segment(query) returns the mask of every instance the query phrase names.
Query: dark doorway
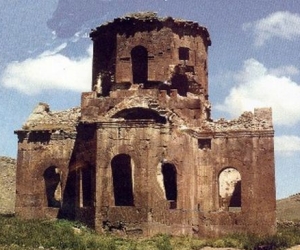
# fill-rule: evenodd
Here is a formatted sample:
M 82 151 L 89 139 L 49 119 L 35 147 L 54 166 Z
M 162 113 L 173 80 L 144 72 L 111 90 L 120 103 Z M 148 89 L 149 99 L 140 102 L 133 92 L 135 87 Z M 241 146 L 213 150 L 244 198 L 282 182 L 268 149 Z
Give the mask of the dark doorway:
M 77 182 L 78 176 L 77 171 L 71 171 L 68 173 L 68 177 L 66 183 L 66 184 L 63 195 L 63 202 L 62 207 L 58 216 L 60 218 L 74 220 L 76 216 L 75 217 L 75 212 L 76 206 L 78 202 L 77 191 Z
M 231 197 L 229 205 L 229 207 L 241 207 L 241 181 L 238 181 L 235 185 L 234 190 Z
M 148 53 L 146 48 L 142 46 L 135 46 L 137 47 L 133 48 L 131 52 L 132 64 L 133 83 L 146 83 L 148 79 Z
M 93 170 L 91 166 L 89 165 L 81 169 L 82 179 L 82 205 L 85 207 L 89 206 L 93 206 L 93 199 L 94 195 L 93 184 Z
M 125 154 L 119 154 L 114 157 L 111 162 L 113 182 L 114 195 L 115 201 L 115 206 L 134 206 L 133 189 L 132 175 L 131 158 L 129 155 Z
M 162 165 L 163 183 L 164 183 L 166 198 L 169 201 L 175 202 L 173 203 L 176 204 L 177 198 L 177 176 L 176 169 L 174 165 L 169 163 L 166 163 Z M 175 208 L 174 205 L 170 208 Z
M 48 207 L 60 207 L 61 205 L 61 185 L 60 172 L 58 168 L 54 166 L 50 166 L 50 167 L 46 169 L 43 175 L 45 183 L 46 190 L 46 194 L 48 205 Z

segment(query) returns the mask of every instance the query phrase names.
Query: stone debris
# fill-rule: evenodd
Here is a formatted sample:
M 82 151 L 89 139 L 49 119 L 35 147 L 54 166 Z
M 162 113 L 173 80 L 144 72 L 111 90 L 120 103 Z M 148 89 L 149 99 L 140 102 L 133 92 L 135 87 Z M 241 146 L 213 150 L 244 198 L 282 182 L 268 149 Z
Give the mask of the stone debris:
M 21 129 L 26 130 L 45 130 L 64 129 L 68 129 L 75 130 L 80 118 L 80 108 L 73 108 L 61 111 L 50 111 L 49 105 L 45 103 L 39 103 L 33 111 Z

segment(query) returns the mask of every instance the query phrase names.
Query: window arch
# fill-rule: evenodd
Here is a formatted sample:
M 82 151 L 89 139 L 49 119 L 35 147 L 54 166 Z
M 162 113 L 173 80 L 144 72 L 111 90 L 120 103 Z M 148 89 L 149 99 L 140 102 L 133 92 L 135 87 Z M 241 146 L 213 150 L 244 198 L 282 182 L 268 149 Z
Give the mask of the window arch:
M 158 123 L 162 123 L 165 124 L 166 122 L 166 118 L 160 115 L 157 111 L 151 109 L 136 107 L 134 108 L 124 109 L 118 112 L 114 115 L 113 114 L 112 118 L 123 118 L 126 120 L 132 120 L 145 119 L 149 119 L 153 120 Z
M 115 201 L 115 206 L 134 206 L 133 184 L 132 175 L 131 157 L 129 155 L 125 154 L 119 154 L 114 157 L 111 161 L 112 174 L 113 184 L 114 197 Z
M 239 172 L 239 171 L 234 168 L 230 167 L 223 169 L 222 171 L 219 175 L 219 190 L 220 204 L 221 208 L 226 209 L 224 210 L 239 209 L 241 208 L 241 176 Z
M 148 79 L 148 52 L 146 48 L 142 46 L 137 46 L 133 48 L 131 52 L 132 64 L 133 83 L 146 83 Z
M 61 190 L 61 174 L 59 169 L 55 166 L 51 166 L 45 170 L 43 175 L 45 184 L 46 194 L 47 199 L 48 207 L 60 207 L 61 205 L 61 199 L 62 195 Z
M 177 196 L 177 174 L 176 167 L 172 164 L 168 163 L 164 163 L 162 166 L 163 182 L 165 190 L 166 199 L 169 201 L 170 201 L 170 208 L 176 208 Z

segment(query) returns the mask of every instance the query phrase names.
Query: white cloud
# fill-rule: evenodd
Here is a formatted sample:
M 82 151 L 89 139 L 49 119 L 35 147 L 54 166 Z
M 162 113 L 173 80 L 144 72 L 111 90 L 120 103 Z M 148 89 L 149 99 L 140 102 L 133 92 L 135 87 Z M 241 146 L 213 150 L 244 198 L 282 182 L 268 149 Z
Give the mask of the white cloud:
M 67 44 L 63 44 L 51 51 L 46 51 L 35 58 L 30 58 L 20 62 L 13 62 L 8 65 L 1 76 L 1 81 L 4 86 L 8 88 L 13 88 L 23 93 L 30 95 L 39 93 L 45 90 L 54 89 L 80 91 L 86 91 L 90 89 L 91 79 L 92 57 L 92 47 L 90 46 L 87 51 L 87 55 L 80 58 L 70 58 L 59 53 Z
M 233 76 L 235 82 L 235 86 L 230 91 L 223 104 L 218 104 L 216 108 L 222 111 L 228 112 L 231 116 L 236 117 L 240 115 L 244 111 L 253 111 L 254 108 L 265 107 L 272 107 L 273 113 L 273 120 L 276 125 L 286 125 L 290 126 L 294 125 L 300 121 L 300 86 L 288 77 L 284 76 L 278 76 L 272 73 L 261 63 L 254 59 L 249 59 L 244 62 L 243 70 Z
M 291 13 L 287 11 L 279 11 L 269 15 L 265 18 L 256 21 L 251 23 L 247 23 L 243 25 L 243 29 L 247 31 L 252 29 L 255 36 L 255 45 L 260 46 L 264 45 L 266 41 L 275 37 L 281 38 L 287 40 L 292 40 L 300 37 L 300 15 Z
M 299 69 L 292 65 L 287 65 L 289 66 L 283 66 L 276 68 L 270 69 L 269 72 L 271 74 L 279 77 L 282 76 L 288 75 L 290 76 L 295 75 L 299 75 L 300 72 Z
M 290 156 L 296 153 L 298 154 L 300 150 L 300 137 L 296 136 L 291 136 L 285 135 L 283 136 L 276 136 L 275 139 L 275 149 L 276 153 L 287 156 Z

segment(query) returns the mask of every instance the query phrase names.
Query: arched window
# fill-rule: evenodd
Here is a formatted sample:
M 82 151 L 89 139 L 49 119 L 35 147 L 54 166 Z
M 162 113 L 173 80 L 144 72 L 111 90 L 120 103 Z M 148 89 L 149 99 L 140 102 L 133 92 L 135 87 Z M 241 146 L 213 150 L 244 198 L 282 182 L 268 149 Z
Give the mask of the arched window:
M 132 62 L 132 69 L 133 79 L 133 83 L 146 83 L 148 79 L 148 52 L 146 48 L 142 46 L 137 46 L 133 48 L 131 52 Z
M 119 154 L 114 157 L 111 162 L 112 171 L 113 185 L 114 196 L 115 202 L 115 206 L 134 206 L 133 186 L 132 175 L 131 157 L 129 155 L 125 154 Z
M 174 165 L 169 163 L 164 163 L 162 166 L 163 181 L 165 190 L 166 199 L 169 201 L 170 201 L 170 208 L 174 209 L 175 207 L 176 209 L 177 195 L 177 174 L 176 169 Z
M 46 169 L 43 175 L 45 183 L 47 201 L 49 207 L 60 207 L 61 205 L 61 196 L 62 198 L 61 189 L 61 176 L 59 168 L 58 168 L 54 166 L 50 166 L 50 167 Z
M 220 173 L 219 178 L 219 188 L 220 204 L 221 208 L 225 209 L 226 210 L 236 210 L 241 208 L 241 176 L 239 172 L 239 171 L 234 168 L 230 167 L 226 168 Z

